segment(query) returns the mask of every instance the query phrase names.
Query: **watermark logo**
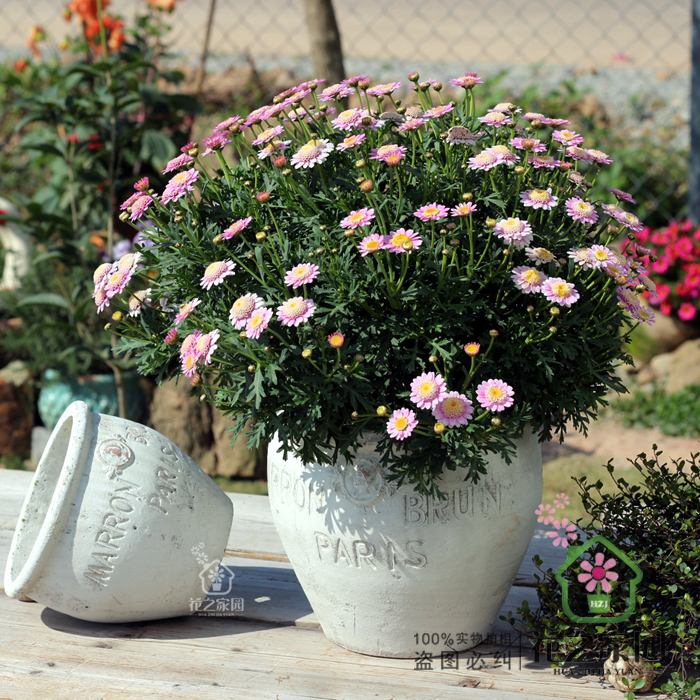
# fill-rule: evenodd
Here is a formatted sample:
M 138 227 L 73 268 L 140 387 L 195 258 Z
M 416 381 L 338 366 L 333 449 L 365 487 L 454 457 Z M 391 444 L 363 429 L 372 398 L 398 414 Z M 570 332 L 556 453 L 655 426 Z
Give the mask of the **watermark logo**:
M 202 567 L 199 574 L 204 598 L 190 598 L 190 609 L 192 613 L 219 616 L 244 611 L 244 603 L 243 598 L 234 597 L 224 598 L 231 593 L 235 574 L 232 568 L 221 564 L 221 559 L 209 560 L 204 550 L 205 546 L 202 541 L 196 546 L 191 551 L 197 562 Z
M 604 537 L 597 535 L 578 545 L 572 544 L 579 539 L 576 526 L 564 518 L 560 521 L 555 518 L 557 511 L 569 505 L 569 498 L 564 494 L 556 494 L 553 506 L 549 504 L 541 504 L 535 511 L 538 516 L 538 521 L 553 528 L 547 535 L 551 538 L 553 546 L 567 548 L 567 557 L 554 574 L 562 587 L 562 606 L 565 613 L 570 619 L 580 623 L 600 623 L 607 624 L 627 620 L 636 609 L 636 588 L 642 577 L 642 571 L 628 555 Z M 570 599 L 570 580 L 564 574 L 581 559 L 576 580 L 585 585 L 589 616 L 585 616 L 573 611 Z M 624 582 L 628 583 L 626 596 L 617 596 L 625 607 L 622 611 L 615 614 L 612 607 L 613 593 Z M 616 569 L 620 563 L 630 572 L 626 576 Z M 583 558 L 594 545 L 597 551 L 588 558 Z M 617 559 L 608 555 L 613 553 Z

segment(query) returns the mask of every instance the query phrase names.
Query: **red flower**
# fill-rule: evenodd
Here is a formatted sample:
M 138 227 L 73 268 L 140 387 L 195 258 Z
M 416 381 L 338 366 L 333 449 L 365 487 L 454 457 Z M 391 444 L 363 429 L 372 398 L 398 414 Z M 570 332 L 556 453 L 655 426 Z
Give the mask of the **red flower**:
M 89 142 L 88 149 L 91 150 L 96 150 L 103 147 L 104 143 L 99 140 L 100 138 L 98 134 L 94 134 L 87 137 L 86 141 Z
M 693 304 L 689 302 L 683 302 L 679 308 L 678 313 L 679 318 L 684 321 L 690 321 L 695 318 L 697 310 Z

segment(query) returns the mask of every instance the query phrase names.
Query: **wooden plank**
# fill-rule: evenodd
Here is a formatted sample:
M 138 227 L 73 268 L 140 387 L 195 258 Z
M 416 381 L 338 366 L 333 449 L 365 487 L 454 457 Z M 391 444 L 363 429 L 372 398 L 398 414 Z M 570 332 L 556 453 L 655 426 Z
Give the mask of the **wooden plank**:
M 616 690 L 600 688 L 597 678 L 575 679 L 554 675 L 545 660 L 535 662 L 532 653 L 524 650 L 521 661 L 511 658 L 511 667 L 496 664 L 491 650 L 482 644 L 480 661 L 492 661 L 476 669 L 468 668 L 467 659 L 475 656 L 470 651 L 460 656 L 461 669 L 415 671 L 415 660 L 387 659 L 358 655 L 335 646 L 318 632 L 291 626 L 277 626 L 237 619 L 192 617 L 129 625 L 104 625 L 79 621 L 33 604 L 19 603 L 0 595 L 0 642 L 4 659 L 0 671 L 0 698 L 73 700 L 87 696 L 91 700 L 131 700 L 199 697 L 214 700 L 235 697 L 260 699 L 375 700 L 381 698 L 460 700 L 546 700 L 569 699 L 612 700 L 620 697 Z

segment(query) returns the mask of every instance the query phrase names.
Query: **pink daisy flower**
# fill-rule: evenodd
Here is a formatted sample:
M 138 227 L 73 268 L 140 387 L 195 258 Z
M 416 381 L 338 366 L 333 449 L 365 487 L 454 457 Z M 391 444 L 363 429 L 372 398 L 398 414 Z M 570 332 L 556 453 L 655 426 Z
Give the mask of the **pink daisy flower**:
M 192 377 L 196 372 L 198 364 L 198 358 L 194 353 L 190 353 L 181 357 L 181 370 L 183 375 L 188 377 Z
M 575 248 L 567 252 L 568 257 L 572 259 L 577 264 L 581 266 L 585 270 L 592 269 L 594 265 L 590 248 Z
M 420 117 L 416 117 L 408 120 L 401 124 L 398 128 L 399 131 L 403 132 L 415 130 L 427 123 L 426 120 Z
M 543 283 L 541 291 L 548 300 L 561 306 L 569 307 L 578 300 L 580 296 L 573 283 L 570 283 L 563 279 L 554 277 L 555 278 L 549 278 Z
M 450 113 L 454 110 L 454 103 L 450 103 L 446 105 L 440 105 L 430 108 L 424 112 L 424 118 L 439 118 L 445 116 Z
M 570 500 L 568 496 L 564 493 L 560 493 L 555 495 L 554 502 L 556 508 L 560 509 L 564 508 L 570 504 Z
M 556 520 L 552 521 L 552 526 L 556 530 L 548 532 L 547 535 L 554 540 L 553 543 L 554 546 L 561 546 L 565 548 L 569 546 L 569 541 L 575 541 L 579 535 L 575 532 L 576 526 L 569 523 L 568 519 L 564 518 L 560 523 Z
M 547 149 L 545 145 L 539 139 L 529 138 L 517 137 L 510 140 L 510 145 L 521 150 L 526 150 L 532 153 L 538 153 L 545 152 Z
M 185 166 L 194 161 L 194 158 L 186 153 L 182 153 L 182 154 L 172 159 L 167 163 L 165 168 L 162 172 L 162 174 L 166 174 L 172 171 L 180 168 Z
M 449 128 L 445 139 L 449 145 L 472 145 L 476 144 L 476 139 L 473 133 L 468 128 L 458 125 Z
M 416 232 L 411 229 L 400 228 L 395 231 L 391 231 L 385 242 L 385 247 L 392 252 L 399 253 L 410 253 L 412 249 L 418 249 L 422 244 L 422 239 Z M 410 247 L 405 245 L 410 243 Z
M 107 295 L 106 290 L 104 286 L 94 289 L 92 296 L 96 304 L 98 313 L 102 312 L 106 307 L 110 306 L 109 298 Z
M 128 209 L 138 198 L 142 196 L 142 194 L 140 191 L 136 191 L 125 200 L 120 206 L 120 210 L 124 211 Z
M 641 306 L 638 308 L 630 311 L 630 312 L 634 319 L 640 322 L 645 323 L 649 325 L 653 324 L 655 320 L 655 314 L 650 309 L 646 307 Z M 663 303 L 662 305 L 662 313 L 663 311 Z
M 230 239 L 232 238 L 243 230 L 249 225 L 252 220 L 252 217 L 245 217 L 247 218 L 240 219 L 234 222 L 222 232 L 222 239 Z
M 109 299 L 122 292 L 131 279 L 141 258 L 141 253 L 130 254 L 124 256 L 110 268 L 110 274 L 101 284 L 107 299 Z
M 149 298 L 151 293 L 151 289 L 135 291 L 129 299 L 129 316 L 136 317 L 140 315 L 144 306 L 148 306 Z
M 269 143 L 257 153 L 258 158 L 262 160 L 276 155 L 290 147 L 291 141 L 286 141 L 276 140 L 271 143 Z
M 418 218 L 425 222 L 434 221 L 438 221 L 449 216 L 449 209 L 442 204 L 432 203 L 433 204 L 426 205 L 418 209 L 414 214 Z
M 500 412 L 513 405 L 514 401 L 514 391 L 512 387 L 500 379 L 490 379 L 480 383 L 477 388 L 477 400 L 482 407 L 487 410 L 496 412 Z
M 279 125 L 267 129 L 261 132 L 258 136 L 252 143 L 252 145 L 260 145 L 265 144 L 273 140 L 277 137 L 281 135 L 285 131 L 283 126 Z
M 362 257 L 365 257 L 369 254 L 387 248 L 385 236 L 376 233 L 364 237 L 358 246 Z
M 306 284 L 309 284 L 315 280 L 320 273 L 319 267 L 314 264 L 305 263 L 294 266 L 291 270 L 286 272 L 284 280 L 286 285 L 295 289 Z
M 447 393 L 443 399 L 437 404 L 433 410 L 433 416 L 439 421 L 448 427 L 458 427 L 469 422 L 473 414 L 473 404 L 466 396 L 455 391 Z
M 618 189 L 612 188 L 607 188 L 619 201 L 623 200 L 636 205 L 636 200 L 632 196 L 632 195 L 624 191 Z
M 577 576 L 579 582 L 587 582 L 585 588 L 589 593 L 593 593 L 599 583 L 602 589 L 605 593 L 610 593 L 612 589 L 609 581 L 617 581 L 619 577 L 617 573 L 611 570 L 616 566 L 616 560 L 610 557 L 606 562 L 604 552 L 596 553 L 592 563 L 586 560 L 581 561 L 581 568 L 585 571 Z M 553 536 L 551 532 L 547 534 Z
M 228 137 L 228 132 L 224 131 L 213 132 L 211 136 L 203 138 L 201 143 L 207 148 L 202 152 L 202 156 L 208 155 L 216 151 L 224 148 L 227 144 L 231 143 L 232 139 Z
M 593 163 L 593 158 L 589 154 L 587 150 L 578 146 L 567 146 L 565 150 L 566 155 L 577 161 L 581 161 L 587 163 Z
M 500 112 L 493 111 L 488 113 L 482 117 L 477 118 L 480 122 L 490 126 L 499 127 L 509 125 L 513 123 L 512 118 L 507 114 Z
M 311 93 L 311 90 L 307 88 L 298 90 L 291 94 L 281 103 L 284 108 L 295 104 L 300 102 Z
M 477 206 L 472 202 L 465 202 L 459 204 L 450 210 L 453 217 L 464 217 L 470 215 L 477 210 Z
M 219 123 L 214 127 L 213 132 L 215 133 L 220 131 L 229 130 L 233 125 L 237 124 L 241 121 L 241 117 L 237 115 L 237 116 L 230 117 Z M 190 149 L 186 148 L 185 151 Z
M 363 110 L 357 108 L 353 108 L 339 113 L 337 117 L 331 122 L 336 129 L 347 131 L 354 128 L 358 128 L 362 126 L 362 119 L 364 115 Z
M 201 302 L 200 298 L 195 298 L 185 303 L 179 307 L 179 311 L 175 318 L 175 326 L 179 325 L 182 321 L 189 317 L 194 310 Z
M 299 149 L 295 155 L 290 159 L 293 166 L 298 169 L 312 167 L 317 164 L 323 163 L 334 149 L 333 144 L 327 139 L 312 139 Z
M 263 331 L 267 328 L 272 317 L 272 310 L 268 308 L 264 308 L 260 307 L 255 309 L 247 320 L 245 327 L 247 337 L 254 339 L 259 339 Z
M 489 110 L 491 112 L 501 112 L 505 114 L 520 113 L 522 110 L 514 104 L 510 102 L 503 102 L 498 104 Z
M 532 189 L 520 193 L 520 199 L 524 206 L 536 209 L 550 210 L 556 206 L 558 202 L 558 198 L 551 194 L 551 187 L 546 190 L 540 189 Z
M 481 345 L 475 342 L 469 342 L 464 345 L 464 351 L 468 356 L 473 357 L 479 354 Z
M 411 391 L 410 400 L 420 408 L 433 409 L 446 397 L 447 391 L 445 381 L 442 376 L 433 372 L 424 373 L 413 380 L 411 384 Z
M 610 249 L 602 245 L 594 244 L 589 249 L 589 253 L 592 263 L 592 267 L 600 269 L 600 268 L 604 268 L 615 261 L 614 252 Z
M 375 118 L 371 113 L 366 110 L 361 110 L 361 116 L 360 121 L 357 128 L 361 128 L 365 129 L 368 128 L 376 131 L 385 124 L 385 121 Z
M 129 218 L 132 222 L 140 218 L 150 206 L 153 200 L 152 197 L 146 194 L 139 197 L 131 204 L 131 212 Z
M 520 266 L 513 269 L 511 275 L 513 280 L 518 288 L 525 293 L 529 293 L 540 292 L 546 277 L 541 271 L 534 267 Z
M 557 141 L 566 146 L 577 146 L 584 142 L 585 138 L 576 132 L 569 130 L 554 130 L 552 134 L 552 138 Z
M 330 346 L 334 348 L 339 348 L 343 346 L 344 342 L 344 338 L 343 334 L 339 331 L 338 331 L 328 336 L 327 340 Z
M 638 217 L 631 213 L 620 209 L 611 215 L 617 220 L 617 221 L 634 232 L 642 231 L 644 227 Z
M 412 410 L 405 408 L 394 410 L 387 424 L 387 432 L 393 439 L 402 440 L 410 436 L 415 428 L 418 424 L 415 414 Z
M 277 317 L 284 326 L 298 326 L 303 322 L 309 319 L 314 313 L 316 308 L 314 302 L 310 299 L 305 299 L 302 297 L 294 297 L 289 299 L 277 308 Z
M 616 292 L 619 301 L 623 304 L 626 311 L 630 312 L 640 307 L 641 306 L 639 297 L 628 288 L 620 287 Z
M 555 118 L 543 117 L 541 120 L 542 124 L 550 126 L 565 126 L 570 124 L 569 120 L 561 118 Z
M 572 219 L 585 223 L 594 224 L 598 219 L 598 215 L 593 204 L 584 200 L 579 197 L 574 197 L 566 200 L 565 206 L 568 214 Z
M 538 265 L 553 262 L 556 260 L 555 256 L 547 249 L 540 247 L 533 248 L 526 248 L 525 253 L 527 257 Z
M 398 165 L 405 155 L 407 150 L 406 146 L 401 146 L 394 144 L 388 144 L 372 150 L 370 157 L 372 159 L 380 160 L 391 166 L 394 166 Z
M 343 228 L 354 230 L 360 227 L 368 225 L 375 217 L 374 208 L 364 208 L 362 209 L 353 211 L 347 216 L 341 220 L 340 225 Z
M 263 106 L 252 111 L 248 116 L 243 125 L 245 129 L 262 121 L 268 121 L 281 112 L 283 108 L 281 104 L 277 105 L 269 105 Z
M 94 271 L 93 275 L 93 279 L 94 285 L 96 289 L 102 286 L 105 281 L 108 277 L 113 265 L 112 263 L 103 263 Z
M 359 146 L 366 138 L 366 134 L 355 134 L 347 137 L 337 146 L 337 150 L 344 151 Z
M 171 328 L 165 336 L 163 340 L 164 344 L 171 345 L 176 341 L 177 337 L 177 328 Z
M 142 177 L 134 183 L 134 188 L 136 191 L 145 192 L 149 189 L 149 177 Z
M 484 149 L 483 153 L 489 153 L 495 155 L 498 161 L 498 164 L 511 164 L 519 161 L 520 157 L 510 151 L 506 145 L 496 145 L 491 147 Z
M 480 170 L 487 171 L 495 167 L 501 163 L 497 155 L 490 150 L 486 149 L 480 153 L 468 159 L 470 170 Z
M 171 201 L 176 201 L 188 193 L 193 191 L 195 183 L 199 177 L 199 173 L 195 168 L 180 172 L 176 175 L 167 183 L 162 196 L 161 203 L 165 204 Z
M 364 82 L 368 88 L 369 84 L 369 76 L 366 74 L 357 74 L 359 75 L 352 76 L 343 80 L 341 84 L 347 85 L 352 87 L 361 86 Z
M 324 89 L 318 94 L 319 100 L 326 102 L 340 100 L 353 94 L 354 90 L 349 86 L 341 83 L 339 84 L 335 84 Z
M 231 261 L 218 261 L 212 263 L 206 267 L 203 277 L 201 278 L 200 285 L 205 289 L 209 290 L 213 286 L 220 285 L 226 277 L 234 274 L 235 263 Z
M 543 121 L 545 118 L 544 114 L 532 112 L 527 112 L 519 117 L 527 121 L 532 121 L 536 120 Z
M 194 351 L 197 358 L 205 365 L 211 364 L 212 355 L 218 346 L 218 340 L 221 332 L 217 329 L 215 329 L 210 332 L 202 335 L 197 340 Z
M 465 75 L 457 78 L 453 78 L 449 80 L 450 84 L 456 87 L 462 87 L 466 89 L 470 89 L 479 84 L 483 84 L 483 80 L 475 73 L 465 73 Z
M 255 294 L 247 294 L 238 298 L 233 304 L 229 313 L 229 319 L 235 328 L 239 330 L 245 326 L 252 315 L 256 310 L 262 307 L 262 299 Z
M 551 169 L 556 168 L 560 165 L 560 161 L 556 160 L 554 157 L 545 155 L 530 155 L 528 162 L 536 169 L 542 169 L 540 168 Z
M 523 248 L 531 242 L 533 236 L 531 227 L 526 220 L 522 220 L 516 217 L 499 220 L 494 228 L 494 234 L 510 245 L 514 245 L 517 248 Z
M 613 160 L 610 156 L 603 152 L 599 150 L 595 149 L 587 149 L 587 153 L 593 160 L 595 162 L 599 164 L 612 164 Z
M 397 90 L 402 86 L 402 82 L 392 82 L 390 83 L 377 85 L 367 89 L 367 94 L 373 96 L 377 96 L 389 94 Z

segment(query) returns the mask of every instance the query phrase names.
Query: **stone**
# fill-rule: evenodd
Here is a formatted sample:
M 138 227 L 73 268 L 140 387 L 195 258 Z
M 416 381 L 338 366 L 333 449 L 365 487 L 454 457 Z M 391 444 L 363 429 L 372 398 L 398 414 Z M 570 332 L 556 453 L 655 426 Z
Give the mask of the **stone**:
M 33 424 L 34 404 L 33 397 L 34 393 L 31 376 L 23 362 L 15 360 L 0 371 L 0 457 L 11 453 L 22 459 L 30 457 L 31 435 Z
M 214 448 L 216 459 L 216 475 L 227 477 L 241 477 L 262 479 L 266 478 L 266 450 L 264 445 L 252 450 L 247 448 L 247 429 L 237 437 L 234 445 L 231 444 L 232 433 L 226 431 L 233 427 L 234 422 L 232 418 L 226 417 L 219 411 L 215 409 L 212 412 L 212 431 L 215 444 Z
M 665 387 L 667 393 L 674 393 L 692 384 L 700 384 L 700 339 L 686 341 L 676 350 L 671 354 L 668 367 L 666 386 Z

